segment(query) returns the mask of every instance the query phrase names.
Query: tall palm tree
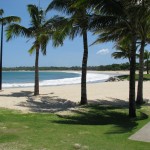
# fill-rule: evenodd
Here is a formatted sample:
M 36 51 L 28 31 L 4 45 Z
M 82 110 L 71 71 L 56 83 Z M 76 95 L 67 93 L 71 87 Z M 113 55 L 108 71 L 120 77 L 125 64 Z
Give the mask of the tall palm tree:
M 95 11 L 96 11 L 96 15 L 92 17 L 92 23 L 91 27 L 93 31 L 95 34 L 99 34 L 99 38 L 94 42 L 96 43 L 108 41 L 114 41 L 116 42 L 123 38 L 127 35 L 129 36 L 131 44 L 130 57 L 130 70 L 129 91 L 129 116 L 132 117 L 136 117 L 135 93 L 135 74 L 136 60 L 136 56 L 137 28 L 137 19 L 135 10 L 137 3 L 137 2 L 130 0 L 108 0 L 110 1 L 102 0 L 97 2 L 93 0 L 88 0 L 93 2 L 93 6 Z
M 0 9 L 0 14 L 1 18 L 0 16 L 1 31 L 1 40 L 0 55 L 0 90 L 2 90 L 2 62 L 3 48 L 3 34 L 4 30 L 3 32 L 4 28 L 4 25 L 8 24 L 12 22 L 20 22 L 20 18 L 16 16 L 11 16 L 3 17 L 4 12 L 3 9 Z
M 50 19 L 48 20 L 45 19 L 45 11 L 42 11 L 44 10 L 38 8 L 37 6 L 33 5 L 29 4 L 31 5 L 27 5 L 27 9 L 30 16 L 30 24 L 31 26 L 27 28 L 18 24 L 11 24 L 7 29 L 7 41 L 8 41 L 14 37 L 22 36 L 30 39 L 34 39 L 33 45 L 32 46 L 29 50 L 29 54 L 30 52 L 31 54 L 35 51 L 36 52 L 35 61 L 35 82 L 34 91 L 34 95 L 39 95 L 39 58 L 39 54 L 40 48 L 43 55 L 46 55 L 46 48 L 49 41 L 52 37 L 52 35 L 54 31 L 54 27 L 51 23 L 54 21 Z
M 150 33 L 150 9 L 149 11 L 150 5 L 149 5 L 150 3 L 146 0 L 141 0 L 139 3 L 139 4 L 136 10 L 137 16 L 139 17 L 138 22 L 138 32 L 141 43 L 139 59 L 139 74 L 138 85 L 137 96 L 136 103 L 140 105 L 140 104 L 144 103 L 143 98 L 143 79 L 144 63 L 144 51 L 146 43 L 147 40 Z
M 88 53 L 88 43 L 87 34 L 89 21 L 88 14 L 88 10 L 86 6 L 87 5 L 81 5 L 81 1 L 77 0 L 52 0 L 47 9 L 47 11 L 51 9 L 55 9 L 59 11 L 61 11 L 69 16 L 68 18 L 68 22 L 65 26 L 63 30 L 63 31 L 67 31 L 60 34 L 64 34 L 67 36 L 67 35 L 71 38 L 69 39 L 73 39 L 78 35 L 79 35 L 83 37 L 83 50 L 84 48 L 82 63 L 82 67 L 81 84 L 81 99 L 80 104 L 82 105 L 87 104 L 87 97 L 86 80 L 87 69 Z

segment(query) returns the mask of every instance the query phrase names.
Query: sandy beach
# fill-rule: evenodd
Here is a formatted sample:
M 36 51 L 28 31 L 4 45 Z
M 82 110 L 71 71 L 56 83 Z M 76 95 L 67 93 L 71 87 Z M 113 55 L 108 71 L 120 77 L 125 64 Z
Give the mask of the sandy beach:
M 76 84 L 74 85 L 50 86 L 44 87 L 40 87 L 40 95 L 35 97 L 34 95 L 33 97 L 33 87 L 27 88 L 7 88 L 0 91 L 0 107 L 5 108 L 19 110 L 25 113 L 28 112 L 55 112 L 68 109 L 74 107 L 79 103 L 80 99 L 80 88 L 81 90 L 80 84 Z M 128 105 L 129 91 L 129 82 L 127 81 L 121 81 L 117 82 L 112 82 L 92 83 L 88 83 L 87 86 L 87 92 L 88 102 L 94 102 L 102 104 L 115 105 Z M 148 101 L 150 100 L 149 93 L 150 85 L 150 81 L 146 81 L 145 83 L 144 81 L 144 99 Z M 118 72 L 116 73 L 118 74 L 128 74 L 128 72 Z M 107 73 L 115 73 L 117 72 L 108 72 Z M 107 72 L 97 72 L 100 73 L 105 73 Z M 137 87 L 137 82 L 136 85 Z

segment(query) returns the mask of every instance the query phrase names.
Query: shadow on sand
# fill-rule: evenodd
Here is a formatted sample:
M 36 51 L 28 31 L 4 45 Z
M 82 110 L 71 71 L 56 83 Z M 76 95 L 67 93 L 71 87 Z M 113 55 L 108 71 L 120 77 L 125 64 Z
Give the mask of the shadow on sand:
M 89 105 L 82 107 L 76 107 L 79 106 L 75 103 L 69 100 L 63 99 L 53 95 L 55 93 L 50 93 L 46 95 L 33 96 L 33 93 L 29 91 L 22 91 L 18 93 L 13 93 L 6 96 L 15 97 L 26 97 L 26 101 L 19 104 L 17 105 L 23 107 L 27 107 L 32 112 L 56 112 L 68 110 L 68 109 L 73 108 L 70 112 L 74 115 L 59 113 L 58 116 L 62 118 L 62 119 L 55 121 L 50 121 L 52 122 L 60 124 L 85 125 L 108 125 L 113 124 L 114 127 L 108 131 L 107 132 L 106 134 L 117 134 L 125 132 L 129 132 L 136 128 L 137 124 L 138 125 L 137 121 L 140 120 L 147 119 L 148 117 L 146 114 L 142 113 L 135 119 L 130 119 L 128 116 L 128 102 L 126 101 L 115 98 L 109 97 L 110 100 L 103 100 L 99 99 L 95 100 L 89 100 Z
M 26 100 L 23 102 L 18 102 L 17 106 L 25 107 L 29 109 L 29 111 L 34 112 L 50 112 L 55 113 L 53 112 L 63 111 L 73 107 L 76 107 L 77 105 L 76 103 L 69 100 L 64 99 L 60 98 L 57 96 L 53 96 L 54 93 L 53 92 L 46 94 L 41 94 L 37 96 L 35 96 L 34 97 L 33 92 L 29 91 L 21 91 L 19 92 L 14 92 L 10 94 L 1 94 L 0 92 L 0 97 L 14 97 L 19 98 L 24 97 Z
M 18 92 L 14 92 L 10 94 L 5 95 L 7 94 L 1 94 L 0 92 L 0 97 L 23 97 L 32 96 L 33 94 L 33 92 L 29 91 L 22 91 Z
M 63 111 L 73 107 L 77 106 L 77 104 L 68 100 L 59 98 L 56 96 L 41 96 L 37 97 L 28 97 L 26 102 L 22 102 L 17 106 L 28 107 L 31 112 L 50 112 L 55 113 L 53 112 Z

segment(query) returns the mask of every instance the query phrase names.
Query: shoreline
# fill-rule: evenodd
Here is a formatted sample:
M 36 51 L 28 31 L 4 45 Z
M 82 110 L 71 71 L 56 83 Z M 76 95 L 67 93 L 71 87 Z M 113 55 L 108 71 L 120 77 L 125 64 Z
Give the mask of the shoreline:
M 33 93 L 34 89 L 33 87 L 27 88 L 17 88 L 5 89 L 2 91 L 0 91 L 0 108 L 5 108 L 9 109 L 18 110 L 24 113 L 45 112 L 56 112 L 70 109 L 75 107 L 79 104 L 81 96 L 81 87 L 82 86 L 79 84 L 74 85 L 56 86 L 40 87 L 40 95 L 38 96 L 34 96 Z M 127 81 L 120 81 L 118 82 L 111 82 L 95 83 L 91 83 L 87 84 L 87 94 L 88 102 L 91 103 L 101 104 L 105 105 L 124 106 L 128 106 L 129 90 L 129 82 Z M 150 101 L 149 94 L 150 85 L 150 81 L 146 81 L 145 83 L 144 81 L 144 100 Z M 137 90 L 137 81 L 136 83 L 136 92 Z
M 1 91 L 0 92 L 0 108 L 5 108 L 9 109 L 18 110 L 24 113 L 45 112 L 52 112 L 52 113 L 56 112 L 70 109 L 75 107 L 79 104 L 81 96 L 81 84 L 69 84 L 71 85 L 44 86 L 40 86 L 40 95 L 38 96 L 34 96 L 34 87 L 24 87 L 10 88 L 6 88 Z M 93 103 L 105 105 L 124 106 L 128 106 L 129 90 L 129 81 L 125 80 L 127 81 L 109 82 L 105 82 L 87 83 L 87 95 L 88 101 L 89 103 Z M 149 101 L 150 101 L 149 94 L 150 85 L 150 81 L 147 81 L 143 83 L 144 87 L 143 93 L 144 96 L 144 100 Z M 123 74 L 127 74 L 127 72 L 116 72 L 112 71 L 108 73 L 114 74 L 114 73 L 122 75 Z M 137 90 L 137 81 L 136 83 L 136 92 Z M 106 71 L 102 73 L 106 74 Z M 97 73 L 101 73 L 103 72 L 99 72 Z
M 47 72 L 57 72 L 72 73 L 79 74 L 79 76 L 77 77 L 66 78 L 58 79 L 48 79 L 40 80 L 39 83 L 41 87 L 54 86 L 68 85 L 81 84 L 81 72 L 79 71 L 70 71 L 72 70 L 68 71 L 69 70 L 65 71 L 66 70 L 62 71 L 46 71 Z M 100 83 L 104 82 L 110 78 L 110 77 L 114 76 L 118 76 L 123 74 L 127 74 L 129 72 L 108 71 L 104 72 L 96 71 L 88 71 L 87 74 L 87 84 L 92 83 Z M 26 83 L 22 81 L 22 82 L 17 83 L 19 82 L 14 83 L 16 82 L 10 83 L 3 83 L 3 89 L 14 88 L 20 88 L 24 87 L 22 88 L 34 87 L 34 82 L 26 82 Z M 18 72 L 20 71 L 15 71 Z M 44 72 L 45 72 L 45 71 L 41 71 Z
M 105 74 L 116 74 L 114 75 L 119 74 L 123 74 L 121 75 L 129 74 L 129 71 L 128 70 L 114 71 L 99 71 L 91 70 L 87 70 L 87 73 L 98 73 L 102 74 L 100 73 Z M 39 70 L 39 72 L 64 72 L 68 73 L 66 72 L 71 73 L 80 73 L 81 75 L 81 71 L 77 70 Z M 33 71 L 35 70 L 31 71 L 26 70 L 28 71 L 22 70 L 19 70 L 15 71 L 2 71 L 5 72 L 35 72 Z

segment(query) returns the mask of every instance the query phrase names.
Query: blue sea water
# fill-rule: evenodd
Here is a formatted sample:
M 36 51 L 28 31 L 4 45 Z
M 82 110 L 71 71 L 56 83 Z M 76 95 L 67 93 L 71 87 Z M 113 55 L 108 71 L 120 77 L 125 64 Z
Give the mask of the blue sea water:
M 39 72 L 39 82 L 40 86 L 58 85 L 75 84 L 81 83 L 81 74 L 77 72 Z M 34 86 L 34 72 L 22 71 L 9 71 L 11 72 L 7 71 L 9 72 L 3 72 L 3 85 L 2 83 L 3 88 L 18 87 L 30 87 Z M 110 75 L 102 74 L 88 73 L 87 76 L 87 82 L 95 82 L 108 79 Z
M 18 72 L 19 71 L 15 72 L 15 71 L 13 72 L 3 72 L 3 83 L 30 83 L 34 82 L 34 72 L 28 72 L 24 71 Z M 55 80 L 59 79 L 70 78 L 78 77 L 81 75 L 76 73 L 59 72 L 39 72 L 39 79 L 40 81 L 49 80 Z

